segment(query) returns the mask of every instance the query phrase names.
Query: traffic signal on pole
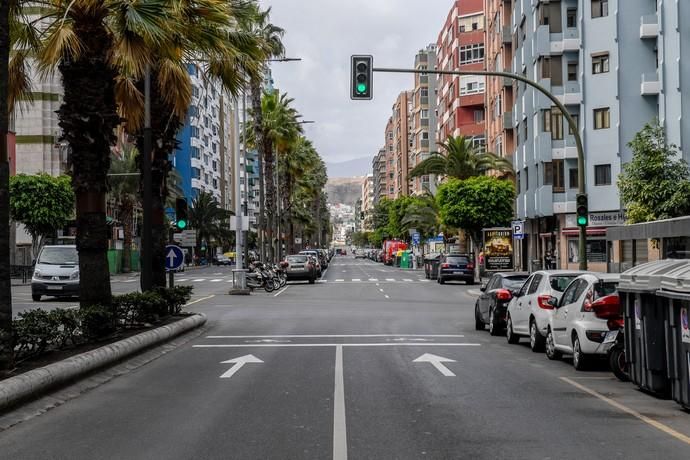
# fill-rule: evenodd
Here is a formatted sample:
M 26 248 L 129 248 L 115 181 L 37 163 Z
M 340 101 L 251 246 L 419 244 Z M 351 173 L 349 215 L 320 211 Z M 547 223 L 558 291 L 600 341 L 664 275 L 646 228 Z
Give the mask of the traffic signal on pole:
M 356 100 L 372 100 L 373 80 L 373 57 L 369 55 L 353 55 L 351 59 L 351 99 Z
M 178 229 L 183 230 L 188 226 L 188 209 L 187 202 L 185 198 L 176 198 L 176 223 L 175 225 Z
M 588 224 L 588 198 L 586 194 L 578 194 L 576 198 L 576 209 L 577 225 L 585 228 Z

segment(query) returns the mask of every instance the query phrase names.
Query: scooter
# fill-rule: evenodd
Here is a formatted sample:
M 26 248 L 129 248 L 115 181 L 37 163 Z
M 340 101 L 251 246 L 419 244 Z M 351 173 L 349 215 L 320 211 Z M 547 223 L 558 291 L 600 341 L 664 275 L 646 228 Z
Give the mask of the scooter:
M 272 275 L 263 268 L 263 264 L 259 263 L 256 263 L 251 266 L 250 270 L 247 274 L 246 282 L 250 290 L 264 288 L 268 292 L 275 290 L 275 284 Z
M 610 329 L 603 341 L 604 346 L 609 346 L 607 354 L 609 365 L 615 376 L 621 381 L 626 382 L 630 380 L 628 363 L 626 361 L 623 319 L 618 320 L 609 320 L 607 323 Z

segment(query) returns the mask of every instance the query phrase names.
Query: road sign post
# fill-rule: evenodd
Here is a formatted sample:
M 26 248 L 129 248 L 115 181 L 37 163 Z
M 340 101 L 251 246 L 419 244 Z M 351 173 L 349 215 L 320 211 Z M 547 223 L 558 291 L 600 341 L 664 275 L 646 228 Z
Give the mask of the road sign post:
M 175 245 L 170 244 L 165 247 L 165 263 L 166 269 L 169 274 L 169 284 L 170 288 L 174 287 L 174 271 L 180 268 L 184 263 L 184 253 L 180 247 Z

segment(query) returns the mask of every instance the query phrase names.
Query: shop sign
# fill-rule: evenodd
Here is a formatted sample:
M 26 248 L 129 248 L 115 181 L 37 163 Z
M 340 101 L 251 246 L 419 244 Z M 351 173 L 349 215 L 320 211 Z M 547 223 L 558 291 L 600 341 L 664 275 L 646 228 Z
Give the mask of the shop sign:
M 513 270 L 513 237 L 511 228 L 500 228 L 498 229 L 487 229 L 483 230 L 484 236 L 484 253 L 485 269 L 488 271 L 506 271 Z

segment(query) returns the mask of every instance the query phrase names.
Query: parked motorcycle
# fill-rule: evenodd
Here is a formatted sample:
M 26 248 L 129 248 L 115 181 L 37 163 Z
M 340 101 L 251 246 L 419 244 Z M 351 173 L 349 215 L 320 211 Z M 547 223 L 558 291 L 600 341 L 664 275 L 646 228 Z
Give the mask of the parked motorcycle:
M 629 371 L 629 367 L 626 360 L 623 319 L 609 320 L 607 323 L 609 330 L 606 335 L 603 342 L 604 346 L 608 346 L 607 355 L 610 368 L 616 377 L 621 381 L 626 382 L 630 380 Z
M 264 288 L 266 292 L 272 292 L 276 287 L 273 275 L 261 262 L 256 262 L 251 264 L 246 278 L 247 286 L 250 290 Z

